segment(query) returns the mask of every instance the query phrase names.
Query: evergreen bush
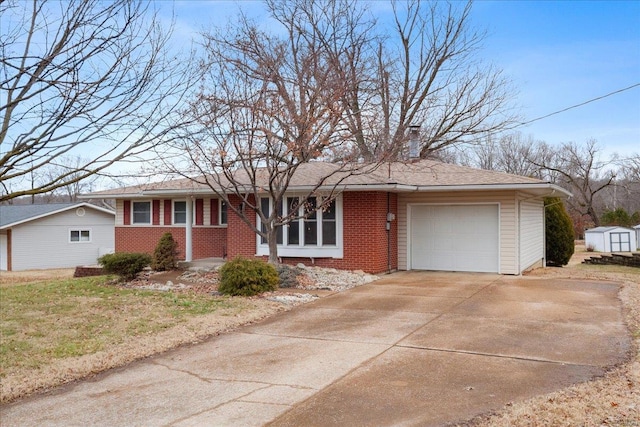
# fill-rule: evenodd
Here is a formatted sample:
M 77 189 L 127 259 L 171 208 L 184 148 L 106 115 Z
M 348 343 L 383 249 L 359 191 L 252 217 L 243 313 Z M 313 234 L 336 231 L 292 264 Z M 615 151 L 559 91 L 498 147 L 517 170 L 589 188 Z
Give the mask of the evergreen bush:
M 153 260 L 151 268 L 156 271 L 174 270 L 176 266 L 178 250 L 177 249 L 178 243 L 174 240 L 172 234 L 169 232 L 165 232 L 159 241 L 154 251 Z
M 125 280 L 131 280 L 135 278 L 139 272 L 140 272 L 152 262 L 151 258 L 148 254 L 140 253 L 133 253 L 119 252 L 121 253 L 106 254 L 99 258 L 98 259 L 99 264 L 102 265 L 105 271 L 110 274 L 116 274 Z
M 571 220 L 560 198 L 544 198 L 545 209 L 546 259 L 547 265 L 560 266 L 566 265 L 569 261 L 574 252 L 575 247 L 573 225 Z
M 219 271 L 220 275 L 220 284 L 217 290 L 223 294 L 238 296 L 251 296 L 266 292 L 275 290 L 279 282 L 279 276 L 274 266 L 259 260 L 252 260 L 240 257 L 238 257 L 222 265 Z

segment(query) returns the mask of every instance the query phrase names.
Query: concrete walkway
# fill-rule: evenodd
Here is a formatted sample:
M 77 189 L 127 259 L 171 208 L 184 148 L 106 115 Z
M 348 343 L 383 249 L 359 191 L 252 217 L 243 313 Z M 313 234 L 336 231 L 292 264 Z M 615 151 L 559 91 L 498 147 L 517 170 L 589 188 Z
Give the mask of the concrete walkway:
M 618 286 L 610 283 L 506 277 L 488 274 L 403 272 L 386 276 L 377 282 L 325 298 L 198 345 L 181 348 L 42 395 L 2 407 L 0 417 L 1 426 L 249 426 L 329 426 L 440 425 L 499 408 L 509 402 L 556 390 L 603 373 L 608 367 L 624 360 L 630 346 L 617 297 Z

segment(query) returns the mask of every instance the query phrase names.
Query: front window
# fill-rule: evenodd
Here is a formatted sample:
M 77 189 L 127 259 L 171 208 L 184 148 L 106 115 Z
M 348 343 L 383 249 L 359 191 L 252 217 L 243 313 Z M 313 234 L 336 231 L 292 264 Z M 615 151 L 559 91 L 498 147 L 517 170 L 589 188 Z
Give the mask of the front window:
M 173 224 L 186 224 L 187 212 L 187 208 L 186 201 L 174 201 L 173 210 Z
M 69 241 L 73 243 L 85 242 L 89 242 L 91 241 L 90 230 L 70 230 Z
M 279 216 L 285 217 L 289 215 L 297 217 L 278 229 L 277 240 L 279 247 L 278 252 L 279 256 L 342 257 L 341 198 L 334 199 L 330 201 L 317 197 L 301 198 L 293 196 L 284 197 L 283 203 L 277 205 Z M 260 198 L 260 206 L 265 216 L 269 216 L 275 206 L 271 198 Z M 258 241 L 259 245 L 258 254 L 264 255 L 267 249 L 267 240 L 261 236 Z M 265 225 L 261 223 L 261 230 L 266 231 Z
M 133 202 L 133 224 L 151 224 L 151 202 Z

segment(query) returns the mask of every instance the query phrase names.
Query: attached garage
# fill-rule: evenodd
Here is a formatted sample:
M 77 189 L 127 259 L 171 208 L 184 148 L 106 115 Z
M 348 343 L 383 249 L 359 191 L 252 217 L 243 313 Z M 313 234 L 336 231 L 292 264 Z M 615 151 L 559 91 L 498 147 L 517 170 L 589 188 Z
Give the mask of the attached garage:
M 499 272 L 499 204 L 446 205 L 411 205 L 409 214 L 410 218 L 410 255 L 411 269 L 480 272 Z

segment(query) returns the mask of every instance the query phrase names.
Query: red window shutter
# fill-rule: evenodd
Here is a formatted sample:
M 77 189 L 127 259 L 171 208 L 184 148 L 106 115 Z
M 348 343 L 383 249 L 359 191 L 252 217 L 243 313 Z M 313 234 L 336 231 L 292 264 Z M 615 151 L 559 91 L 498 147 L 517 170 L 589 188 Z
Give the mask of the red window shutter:
M 172 223 L 172 201 L 170 200 L 164 200 L 164 225 L 171 225 Z
M 124 225 L 130 225 L 131 223 L 131 201 L 129 200 L 124 200 L 123 203 L 123 221 Z
M 203 218 L 204 214 L 203 210 L 204 206 L 204 202 L 203 199 L 196 199 L 195 208 L 196 209 L 195 216 L 195 225 L 203 225 Z
M 218 199 L 211 199 L 210 202 L 210 209 L 211 213 L 210 222 L 211 225 L 218 225 L 218 216 L 219 218 L 218 211 Z
M 155 225 L 160 225 L 160 200 L 153 200 L 152 203 L 152 213 L 153 217 L 152 224 Z

